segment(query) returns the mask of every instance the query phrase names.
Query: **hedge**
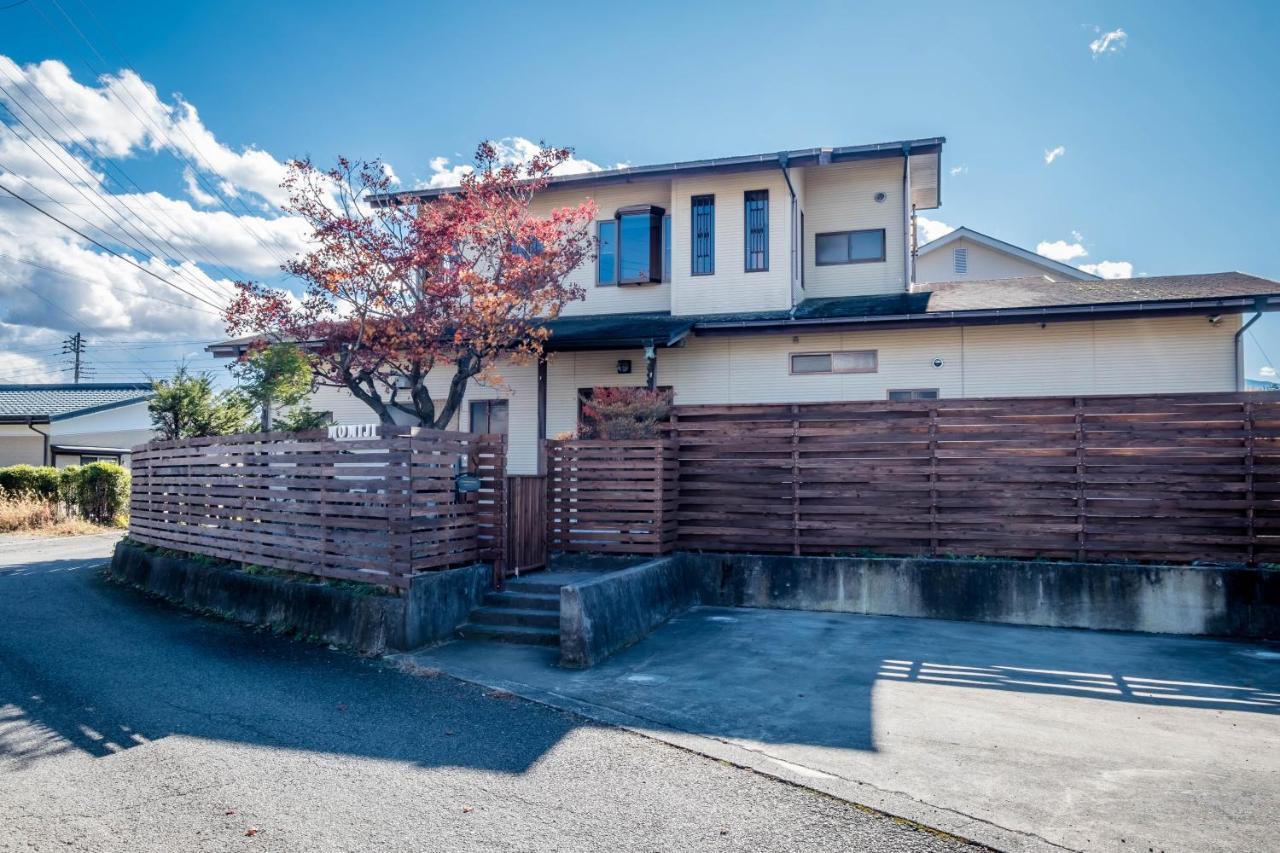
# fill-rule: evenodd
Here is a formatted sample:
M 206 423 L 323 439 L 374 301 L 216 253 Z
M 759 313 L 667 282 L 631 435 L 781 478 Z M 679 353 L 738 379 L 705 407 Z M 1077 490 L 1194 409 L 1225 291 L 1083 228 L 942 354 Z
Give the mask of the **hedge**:
M 129 498 L 130 478 L 129 471 L 116 463 L 96 462 L 81 466 L 61 468 L 18 465 L 0 469 L 0 498 L 23 498 L 41 500 L 59 504 L 68 511 L 95 523 L 106 524 L 120 523 L 125 517 Z

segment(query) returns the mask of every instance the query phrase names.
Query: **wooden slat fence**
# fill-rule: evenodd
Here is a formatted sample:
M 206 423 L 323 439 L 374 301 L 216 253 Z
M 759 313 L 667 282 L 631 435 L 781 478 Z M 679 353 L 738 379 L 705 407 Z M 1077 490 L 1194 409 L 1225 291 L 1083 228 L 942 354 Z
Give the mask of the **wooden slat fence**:
M 1261 563 L 1280 562 L 1280 394 L 1225 394 L 1156 396 L 1024 398 L 742 406 L 679 406 L 671 422 L 679 448 L 679 545 L 690 549 L 807 554 L 862 553 Z
M 511 475 L 506 478 L 507 500 L 505 561 L 503 567 L 503 576 L 509 576 L 544 567 L 547 561 L 547 538 L 548 526 L 547 503 L 547 477 L 543 475 Z
M 138 448 L 133 452 L 130 536 L 141 542 L 192 553 L 323 576 L 404 588 L 412 574 L 493 558 L 503 543 L 504 437 L 400 427 L 387 437 L 352 440 L 333 439 L 325 432 L 252 434 L 159 442 Z M 459 465 L 482 478 L 479 493 L 455 496 L 454 477 Z
M 629 554 L 663 554 L 675 547 L 676 527 L 677 464 L 675 444 L 668 440 L 605 441 L 601 440 L 547 441 L 547 477 L 548 547 L 553 551 Z

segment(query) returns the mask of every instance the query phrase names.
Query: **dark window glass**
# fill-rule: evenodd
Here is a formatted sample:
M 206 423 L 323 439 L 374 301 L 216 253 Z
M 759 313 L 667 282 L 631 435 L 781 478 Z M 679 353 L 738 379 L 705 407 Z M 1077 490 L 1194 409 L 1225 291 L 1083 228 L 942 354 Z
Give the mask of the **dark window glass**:
M 663 259 L 662 282 L 671 282 L 671 270 L 672 266 L 671 257 L 671 215 L 663 216 L 662 227 Z
M 938 389 L 890 389 L 888 392 L 888 401 L 934 400 L 939 399 L 939 394 Z
M 768 271 L 768 190 L 757 190 L 744 193 L 745 211 L 745 271 Z
M 598 267 L 597 282 L 601 285 L 610 285 L 617 283 L 616 259 L 616 230 L 617 226 L 614 220 L 598 222 Z
M 692 237 L 691 236 L 692 275 L 714 275 L 714 223 L 715 204 L 713 195 L 693 196 L 691 201 Z
M 651 261 L 653 216 L 646 214 L 625 214 L 619 217 L 619 282 L 640 282 L 649 281 L 651 277 L 650 262 Z
M 508 430 L 508 401 L 492 400 L 479 400 L 470 402 L 470 432 L 486 434 L 506 434 Z
M 826 233 L 816 235 L 816 265 L 830 265 L 875 262 L 885 261 L 885 229 L 864 230 Z

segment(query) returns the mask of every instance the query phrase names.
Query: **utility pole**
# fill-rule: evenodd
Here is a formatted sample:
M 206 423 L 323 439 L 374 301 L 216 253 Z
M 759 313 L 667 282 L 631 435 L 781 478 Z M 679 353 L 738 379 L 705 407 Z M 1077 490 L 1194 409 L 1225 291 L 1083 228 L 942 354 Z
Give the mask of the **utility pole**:
M 74 383 L 79 385 L 81 377 L 81 366 L 82 356 L 85 350 L 85 345 L 81 333 L 77 332 L 64 341 L 62 352 L 65 355 L 70 355 L 73 360 L 73 369 Z

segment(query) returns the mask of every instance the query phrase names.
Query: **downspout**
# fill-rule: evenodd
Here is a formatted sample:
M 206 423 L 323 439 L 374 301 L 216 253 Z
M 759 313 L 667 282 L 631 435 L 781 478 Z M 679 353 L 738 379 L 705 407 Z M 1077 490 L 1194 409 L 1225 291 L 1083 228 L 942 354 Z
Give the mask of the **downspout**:
M 1233 338 L 1235 361 L 1235 385 L 1237 391 L 1244 391 L 1244 358 L 1243 335 L 1262 315 L 1266 304 L 1266 298 L 1258 298 L 1255 302 L 1255 314 L 1235 332 Z
M 903 143 L 904 162 L 903 175 L 903 213 L 904 243 L 903 261 L 904 283 L 904 290 L 910 292 L 913 281 L 912 256 L 912 214 L 910 170 L 910 143 Z
M 49 434 L 35 428 L 33 418 L 28 418 L 26 422 L 28 429 L 34 432 L 42 437 L 42 459 L 41 466 L 47 466 L 50 464 L 49 451 Z
M 790 179 L 788 166 L 789 158 L 787 153 L 781 151 L 778 155 L 778 163 L 787 185 L 790 197 L 790 214 L 789 291 L 789 297 L 791 304 L 791 313 L 793 317 L 797 306 L 795 298 L 797 279 L 797 272 L 798 260 L 797 253 L 798 209 L 798 200 L 792 183 Z

